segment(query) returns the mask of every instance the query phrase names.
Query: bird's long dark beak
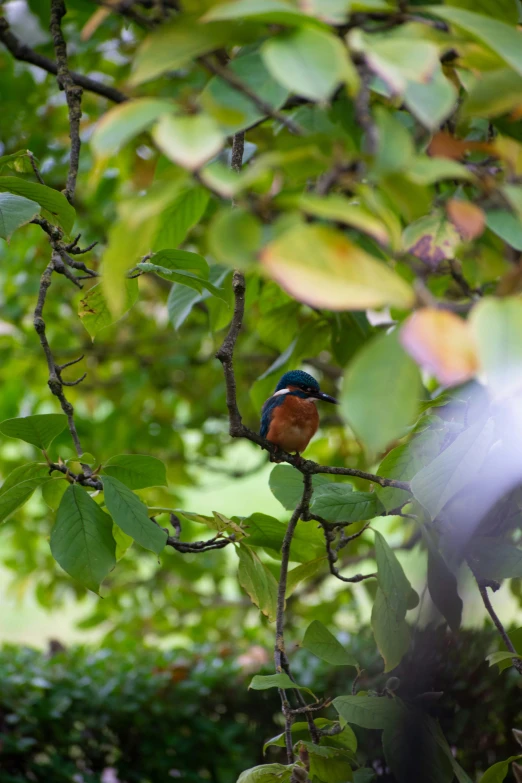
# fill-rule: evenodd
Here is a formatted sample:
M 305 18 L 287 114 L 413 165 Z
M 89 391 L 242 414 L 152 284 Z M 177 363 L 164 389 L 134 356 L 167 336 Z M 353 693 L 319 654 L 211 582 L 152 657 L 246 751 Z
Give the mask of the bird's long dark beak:
M 329 402 L 334 404 L 338 404 L 337 400 L 331 396 L 323 392 L 317 392 L 310 396 L 312 396 L 318 399 L 319 400 Z

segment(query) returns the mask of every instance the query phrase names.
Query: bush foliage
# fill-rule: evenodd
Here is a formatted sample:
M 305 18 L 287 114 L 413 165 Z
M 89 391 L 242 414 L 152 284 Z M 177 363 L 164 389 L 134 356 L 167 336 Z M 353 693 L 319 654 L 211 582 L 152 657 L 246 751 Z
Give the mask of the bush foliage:
M 130 783 L 154 783 L 172 778 L 194 783 L 227 783 L 250 765 L 283 761 L 283 748 L 270 746 L 263 757 L 262 744 L 282 732 L 277 695 L 272 691 L 246 690 L 256 666 L 255 650 L 240 656 L 230 648 L 196 653 L 136 648 L 132 639 L 117 647 L 95 650 L 72 648 L 47 654 L 26 648 L 4 647 L 0 654 L 0 741 L 2 749 L 2 783 L 64 783 L 73 779 L 91 783 L 100 783 L 111 769 L 116 779 Z M 500 680 L 484 661 L 484 653 L 494 641 L 492 632 L 463 632 L 458 639 L 432 629 L 415 636 L 418 654 L 403 663 L 397 692 L 408 701 L 428 692 L 443 691 L 442 696 L 425 707 L 438 718 L 455 752 L 471 774 L 479 775 L 486 765 L 517 751 L 510 729 L 522 723 L 515 671 L 507 672 Z M 294 673 L 313 690 L 333 693 L 346 687 L 346 676 L 303 651 L 295 657 Z M 365 669 L 361 684 L 376 694 L 386 686 L 370 631 L 364 630 L 349 641 L 348 649 Z M 357 745 L 356 757 L 369 781 L 371 768 L 380 782 L 391 780 L 382 752 L 379 732 L 356 729 Z M 265 665 L 263 675 L 271 670 Z

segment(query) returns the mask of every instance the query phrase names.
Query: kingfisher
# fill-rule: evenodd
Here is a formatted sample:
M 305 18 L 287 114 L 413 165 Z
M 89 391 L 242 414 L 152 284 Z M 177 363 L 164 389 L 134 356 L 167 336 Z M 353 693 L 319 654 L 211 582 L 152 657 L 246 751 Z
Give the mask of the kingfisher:
M 336 404 L 338 400 L 321 391 L 319 384 L 315 378 L 308 373 L 298 370 L 293 370 L 284 374 L 279 381 L 273 394 L 264 404 L 262 409 L 260 434 L 269 441 L 288 453 L 296 453 L 298 457 L 305 449 L 319 427 L 319 417 L 315 403 L 319 400 Z

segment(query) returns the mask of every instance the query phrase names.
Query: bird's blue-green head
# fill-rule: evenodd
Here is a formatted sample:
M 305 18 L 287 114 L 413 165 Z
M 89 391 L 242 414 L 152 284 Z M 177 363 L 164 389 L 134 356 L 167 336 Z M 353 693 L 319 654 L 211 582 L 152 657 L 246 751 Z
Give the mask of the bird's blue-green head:
M 319 384 L 315 378 L 306 372 L 298 370 L 293 370 L 284 374 L 279 381 L 276 388 L 275 393 L 284 393 L 288 390 L 289 392 L 296 393 L 302 397 L 321 400 L 337 404 L 337 400 L 321 391 Z

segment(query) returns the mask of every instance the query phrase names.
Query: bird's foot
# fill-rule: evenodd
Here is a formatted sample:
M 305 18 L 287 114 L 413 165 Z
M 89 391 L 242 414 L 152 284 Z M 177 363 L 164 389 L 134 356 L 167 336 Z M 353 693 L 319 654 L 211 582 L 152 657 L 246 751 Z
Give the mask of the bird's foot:
M 276 446 L 274 452 L 270 453 L 270 462 L 275 463 L 279 463 L 283 462 L 282 456 L 283 454 L 283 450 L 278 446 Z

